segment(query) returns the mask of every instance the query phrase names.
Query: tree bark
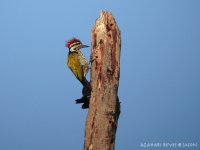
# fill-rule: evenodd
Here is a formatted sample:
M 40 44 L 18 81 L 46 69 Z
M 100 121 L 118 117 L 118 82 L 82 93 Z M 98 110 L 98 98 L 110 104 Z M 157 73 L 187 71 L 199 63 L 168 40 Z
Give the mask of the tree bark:
M 91 88 L 92 88 L 90 101 L 88 113 L 86 122 L 84 150 L 114 150 L 115 138 L 117 127 L 118 120 L 120 112 L 120 105 L 118 97 L 118 89 L 120 69 L 120 57 L 121 43 L 120 32 L 115 20 L 111 13 L 102 11 L 94 26 L 91 31 L 92 46 L 91 63 Z

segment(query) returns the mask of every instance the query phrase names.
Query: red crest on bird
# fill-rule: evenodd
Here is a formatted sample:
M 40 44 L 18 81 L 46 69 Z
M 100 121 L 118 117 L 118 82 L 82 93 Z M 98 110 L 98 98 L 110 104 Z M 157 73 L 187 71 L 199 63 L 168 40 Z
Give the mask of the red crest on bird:
M 73 38 L 69 40 L 68 40 L 65 46 L 69 48 L 70 48 L 70 45 L 76 42 L 80 42 L 81 44 L 81 41 L 79 39 Z

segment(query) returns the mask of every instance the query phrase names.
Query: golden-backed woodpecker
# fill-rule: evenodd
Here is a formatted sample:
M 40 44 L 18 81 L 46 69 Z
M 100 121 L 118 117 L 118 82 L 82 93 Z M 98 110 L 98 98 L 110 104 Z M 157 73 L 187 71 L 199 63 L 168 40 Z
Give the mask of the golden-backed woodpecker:
M 84 45 L 83 45 L 81 41 L 79 39 L 73 38 L 68 41 L 67 41 L 66 45 L 69 49 L 67 60 L 67 65 L 73 73 L 78 80 L 80 81 L 83 86 L 82 95 L 84 96 L 81 98 L 76 100 L 76 103 L 83 103 L 82 108 L 88 108 L 89 106 L 89 102 L 91 90 L 90 83 L 87 81 L 86 76 L 88 72 L 89 68 L 89 65 L 86 59 L 80 50 L 81 48 L 85 48 L 90 46 Z

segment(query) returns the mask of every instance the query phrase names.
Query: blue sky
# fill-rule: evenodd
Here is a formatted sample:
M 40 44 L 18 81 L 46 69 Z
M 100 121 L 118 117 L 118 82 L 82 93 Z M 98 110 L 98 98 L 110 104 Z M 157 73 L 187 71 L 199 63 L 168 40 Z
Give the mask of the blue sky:
M 69 50 L 63 46 L 70 37 L 77 37 L 85 44 L 90 45 L 90 32 L 101 10 L 111 11 L 115 18 L 121 31 L 122 44 L 121 55 L 121 70 L 119 92 L 119 96 L 121 103 L 121 111 L 116 140 L 116 150 L 127 149 L 142 149 L 139 145 L 143 142 L 199 142 L 200 138 L 199 130 L 200 124 L 199 114 L 200 96 L 200 18 L 200 1 L 196 0 L 158 0 L 108 1 L 88 0 L 82 1 L 48 0 L 0 0 L 0 92 L 0 150 L 63 150 L 68 149 L 73 150 L 82 149 L 84 140 L 84 130 L 87 111 L 80 109 L 80 105 L 75 105 L 73 100 L 81 96 L 81 85 L 66 66 L 66 57 Z M 84 53 L 89 60 L 90 49 L 84 49 Z

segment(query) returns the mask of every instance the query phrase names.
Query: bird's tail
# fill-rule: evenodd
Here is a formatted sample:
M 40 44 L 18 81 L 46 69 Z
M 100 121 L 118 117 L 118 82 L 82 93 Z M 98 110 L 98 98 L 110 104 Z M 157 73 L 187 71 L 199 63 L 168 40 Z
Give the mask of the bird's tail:
M 88 82 L 85 76 L 84 78 L 83 76 L 82 80 L 79 80 L 83 86 L 89 86 L 90 84 L 89 80 Z
M 85 80 L 82 82 L 81 82 L 83 85 L 82 94 L 82 98 L 76 100 L 76 104 L 81 103 L 83 103 L 82 106 L 83 109 L 89 108 L 89 103 L 91 92 L 91 88 L 90 81 L 89 83 L 85 77 Z

